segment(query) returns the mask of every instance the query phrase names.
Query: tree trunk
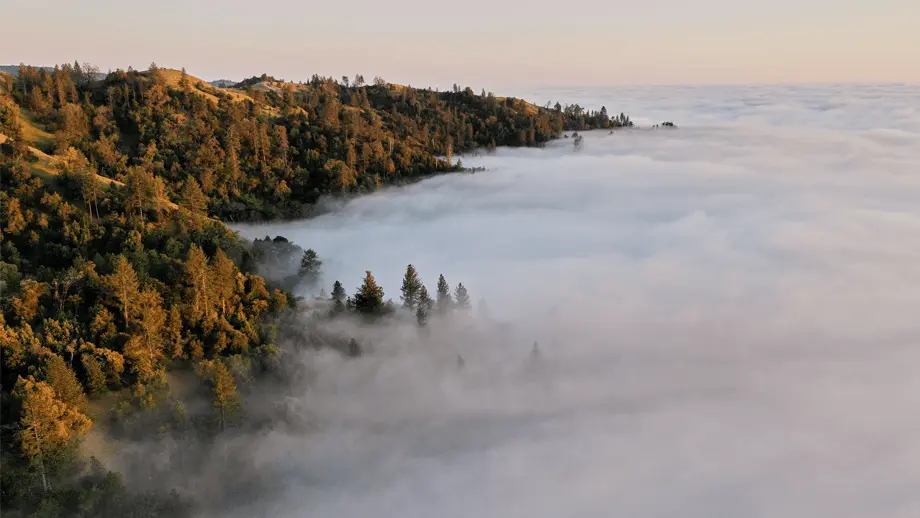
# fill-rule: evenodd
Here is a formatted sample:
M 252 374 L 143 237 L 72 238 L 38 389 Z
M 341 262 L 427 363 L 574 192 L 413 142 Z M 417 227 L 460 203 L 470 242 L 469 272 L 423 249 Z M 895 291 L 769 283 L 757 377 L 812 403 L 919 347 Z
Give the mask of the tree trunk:
M 40 440 L 36 430 L 32 429 L 36 439 L 36 445 L 38 446 L 39 452 L 38 459 L 39 463 L 39 467 L 42 479 L 43 488 L 43 492 L 47 493 L 49 489 L 49 485 L 47 479 L 43 461 L 43 452 L 41 451 Z

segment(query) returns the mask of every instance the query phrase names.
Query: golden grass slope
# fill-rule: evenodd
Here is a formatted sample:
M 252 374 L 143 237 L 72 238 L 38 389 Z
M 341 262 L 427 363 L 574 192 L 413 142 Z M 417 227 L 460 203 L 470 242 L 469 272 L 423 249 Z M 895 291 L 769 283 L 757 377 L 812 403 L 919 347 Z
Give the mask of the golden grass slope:
M 219 97 L 223 95 L 229 96 L 234 101 L 254 101 L 249 95 L 234 89 L 221 89 L 214 86 L 201 79 L 187 74 L 190 83 L 195 92 L 208 98 L 215 102 L 219 102 Z M 168 69 L 159 69 L 168 87 L 178 90 L 182 72 L 180 70 Z

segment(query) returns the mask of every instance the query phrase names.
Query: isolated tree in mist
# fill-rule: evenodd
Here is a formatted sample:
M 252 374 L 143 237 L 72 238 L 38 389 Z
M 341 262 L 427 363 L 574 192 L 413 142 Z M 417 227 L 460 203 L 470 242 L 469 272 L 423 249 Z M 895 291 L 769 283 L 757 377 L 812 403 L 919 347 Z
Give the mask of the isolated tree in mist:
M 356 339 L 353 338 L 349 340 L 347 352 L 349 357 L 358 357 L 362 355 L 362 351 Z
M 346 292 L 341 282 L 336 280 L 333 286 L 331 297 L 333 304 L 331 312 L 334 315 L 340 314 L 346 310 L 345 302 L 347 298 Z
M 437 290 L 437 306 L 438 312 L 442 314 L 447 312 L 451 308 L 452 302 L 449 285 L 442 273 L 438 279 Z
M 218 359 L 202 361 L 199 366 L 200 374 L 210 382 L 212 387 L 213 399 L 212 405 L 217 413 L 218 422 L 221 430 L 225 429 L 228 419 L 240 409 L 241 401 L 237 389 L 235 380 L 225 364 Z
M 314 287 L 319 278 L 322 265 L 322 261 L 318 258 L 318 254 L 312 248 L 304 251 L 301 261 L 299 272 L 300 276 L 304 278 L 310 287 Z
M 426 326 L 428 322 L 428 310 L 422 305 L 418 305 L 416 312 L 416 317 L 418 325 L 422 327 Z
M 366 275 L 363 283 L 358 289 L 354 296 L 354 307 L 356 311 L 366 314 L 378 314 L 383 308 L 384 304 L 383 297 L 384 293 L 382 288 L 376 283 L 375 279 L 370 271 L 366 271 Z
M 467 290 L 462 283 L 458 283 L 457 287 L 455 291 L 455 300 L 456 306 L 466 311 L 468 311 L 471 307 L 470 298 L 468 294 Z
M 419 290 L 417 307 L 416 310 L 416 317 L 419 326 L 426 326 L 428 322 L 428 316 L 433 304 L 433 302 L 428 292 L 427 288 L 423 285 L 421 285 Z
M 401 290 L 401 299 L 403 303 L 403 307 L 411 310 L 415 309 L 419 299 L 419 292 L 422 287 L 422 283 L 413 265 L 409 264 L 406 270 Z
M 344 303 L 347 296 L 345 289 L 340 281 L 336 280 L 334 283 L 331 296 L 333 300 Z

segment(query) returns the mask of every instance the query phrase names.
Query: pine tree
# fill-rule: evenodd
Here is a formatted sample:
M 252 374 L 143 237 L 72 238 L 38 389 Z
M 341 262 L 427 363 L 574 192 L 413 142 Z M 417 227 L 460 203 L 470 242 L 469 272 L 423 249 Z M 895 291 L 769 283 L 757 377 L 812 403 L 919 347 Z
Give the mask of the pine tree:
M 51 386 L 57 398 L 72 408 L 81 411 L 86 411 L 87 402 L 83 389 L 73 370 L 69 367 L 62 357 L 56 354 L 49 354 L 44 357 L 40 372 L 40 379 Z
M 211 263 L 209 271 L 210 277 L 209 285 L 212 291 L 213 299 L 220 309 L 220 316 L 226 316 L 233 306 L 233 298 L 237 291 L 237 276 L 238 270 L 234 262 L 226 256 L 222 249 L 218 249 Z
M 363 284 L 358 289 L 354 296 L 354 306 L 356 311 L 366 314 L 376 314 L 380 313 L 384 305 L 383 297 L 384 293 L 382 288 L 378 286 L 371 272 L 366 270 L 366 275 Z
M 210 381 L 214 398 L 212 405 L 217 412 L 217 416 L 220 429 L 224 430 L 230 417 L 240 409 L 241 403 L 235 380 L 223 362 L 219 360 L 203 360 L 199 366 L 201 375 Z
M 416 317 L 418 325 L 422 327 L 426 326 L 428 322 L 428 311 L 424 304 L 419 304 L 416 310 Z
M 183 324 L 181 315 L 177 306 L 173 304 L 170 309 L 166 325 L 166 335 L 167 345 L 170 356 L 174 359 L 181 359 L 186 357 L 184 349 L 183 338 Z
M 313 288 L 318 281 L 322 265 L 322 261 L 318 258 L 318 254 L 311 248 L 304 252 L 301 261 L 299 273 L 301 277 L 303 277 L 307 283 L 309 288 Z
M 437 290 L 437 308 L 439 313 L 443 314 L 450 310 L 452 302 L 449 285 L 442 273 L 438 279 Z
M 336 280 L 334 283 L 332 293 L 331 295 L 333 300 L 340 302 L 344 302 L 347 297 L 344 287 L 340 281 Z
M 211 312 L 211 305 L 210 272 L 207 257 L 201 248 L 193 244 L 190 248 L 184 266 L 186 281 L 189 286 L 189 301 L 191 305 L 191 321 L 196 322 L 207 318 Z
M 73 443 L 76 438 L 86 432 L 93 422 L 77 409 L 58 399 L 53 388 L 47 383 L 35 380 L 31 375 L 26 378 L 19 377 L 12 395 L 21 402 L 22 410 L 17 437 L 22 451 L 31 464 L 40 470 L 44 492 L 50 489 L 46 472 L 48 461 L 54 459 L 56 455 Z
M 418 325 L 423 327 L 427 325 L 429 314 L 433 306 L 433 302 L 426 287 L 422 284 L 419 289 L 417 306 L 416 311 L 416 316 Z
M 126 323 L 130 323 L 130 317 L 133 312 L 135 301 L 139 288 L 137 276 L 132 266 L 123 255 L 119 255 L 115 260 L 113 273 L 105 277 L 106 284 L 112 292 L 122 311 L 123 318 Z
M 194 214 L 199 215 L 207 215 L 208 207 L 208 199 L 202 190 L 198 181 L 193 176 L 188 176 L 182 190 L 180 197 L 180 205 Z
M 464 287 L 462 283 L 459 283 L 455 291 L 455 300 L 456 306 L 466 311 L 468 311 L 471 307 L 470 298 L 465 287 Z
M 162 306 L 162 301 L 158 292 L 146 289 L 139 294 L 137 307 L 138 317 L 137 321 L 140 333 L 132 336 L 124 346 L 124 356 L 131 361 L 131 365 L 141 381 L 145 382 L 154 378 L 159 369 L 163 355 L 163 337 L 161 333 L 167 320 L 167 315 Z
M 180 79 L 178 83 L 179 88 L 184 92 L 182 93 L 189 94 L 191 91 L 191 83 L 186 71 L 186 69 L 182 66 L 181 72 Z
M 156 180 L 153 175 L 147 168 L 138 166 L 132 166 L 128 171 L 126 182 L 125 191 L 126 197 L 125 201 L 126 207 L 130 207 L 131 212 L 135 214 L 138 221 L 145 222 L 144 213 L 155 206 L 156 196 Z
M 416 270 L 412 264 L 408 264 L 401 289 L 401 299 L 403 303 L 403 307 L 411 311 L 415 310 L 417 304 L 419 299 L 419 294 L 422 284 Z

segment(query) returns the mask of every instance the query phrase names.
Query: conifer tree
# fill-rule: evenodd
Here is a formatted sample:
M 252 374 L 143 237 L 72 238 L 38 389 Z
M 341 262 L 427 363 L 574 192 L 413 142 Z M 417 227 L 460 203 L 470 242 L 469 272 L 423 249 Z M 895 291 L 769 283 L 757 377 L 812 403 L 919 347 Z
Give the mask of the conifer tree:
M 433 302 L 426 287 L 422 284 L 419 290 L 416 314 L 418 325 L 423 327 L 427 325 L 429 314 L 433 306 Z
M 170 356 L 174 359 L 180 359 L 186 357 L 184 349 L 183 338 L 183 324 L 181 315 L 177 306 L 173 304 L 170 308 L 167 320 L 166 327 L 166 337 L 167 345 Z
M 311 248 L 304 252 L 301 260 L 299 273 L 306 281 L 309 287 L 312 288 L 316 285 L 321 271 L 322 261 L 318 258 L 318 254 Z
M 47 477 L 48 462 L 54 459 L 59 453 L 72 444 L 75 439 L 87 431 L 93 423 L 77 409 L 58 399 L 53 388 L 47 383 L 35 380 L 31 375 L 17 380 L 13 394 L 21 403 L 22 409 L 17 436 L 22 451 L 31 464 L 40 470 L 44 492 L 50 489 Z
M 330 313 L 333 317 L 346 311 L 346 303 L 347 295 L 340 281 L 336 280 L 334 284 L 331 296 L 331 300 L 333 301 Z
M 363 284 L 358 289 L 354 296 L 354 306 L 356 311 L 366 314 L 378 314 L 383 308 L 384 304 L 383 297 L 384 293 L 382 288 L 378 286 L 371 272 L 366 270 L 366 275 Z
M 163 354 L 163 339 L 162 332 L 168 316 L 162 307 L 162 301 L 158 291 L 145 289 L 138 296 L 138 326 L 140 333 L 132 336 L 125 345 L 124 350 L 125 357 L 131 361 L 131 365 L 141 381 L 145 382 L 152 379 L 159 369 Z
M 220 429 L 224 430 L 229 419 L 233 415 L 240 409 L 241 403 L 235 380 L 225 364 L 218 359 L 202 361 L 199 367 L 201 375 L 210 381 L 214 398 L 212 405 L 216 411 Z
M 210 315 L 211 309 L 210 305 L 211 297 L 209 264 L 206 256 L 201 248 L 193 244 L 190 248 L 184 266 L 186 280 L 189 286 L 189 291 L 192 314 L 190 319 L 195 322 L 205 319 Z
M 218 249 L 213 258 L 209 269 L 210 279 L 209 285 L 213 294 L 213 299 L 220 309 L 221 316 L 226 316 L 228 312 L 233 305 L 232 300 L 237 290 L 237 276 L 238 270 L 234 262 L 226 255 L 222 249 Z
M 441 274 L 438 281 L 437 288 L 437 308 L 439 313 L 443 314 L 450 310 L 453 302 L 451 297 L 449 284 L 447 282 L 443 274 Z
M 82 412 L 86 410 L 87 401 L 82 387 L 74 372 L 67 364 L 62 357 L 56 354 L 48 354 L 42 359 L 43 363 L 40 372 L 40 379 L 51 386 L 57 398 L 72 408 Z
M 416 270 L 412 264 L 408 264 L 401 289 L 401 299 L 403 303 L 403 307 L 411 311 L 415 310 L 417 304 L 419 299 L 419 295 L 422 284 Z
M 424 304 L 418 304 L 416 311 L 416 316 L 417 322 L 420 327 L 426 326 L 428 322 L 428 311 Z
M 133 268 L 124 255 L 119 255 L 115 260 L 113 273 L 105 277 L 106 283 L 111 290 L 121 309 L 123 318 L 126 323 L 131 323 L 130 317 L 133 312 L 135 301 L 139 287 L 137 277 Z
M 456 306 L 463 310 L 468 311 L 471 307 L 470 298 L 465 287 L 459 282 L 455 291 L 455 302 Z
M 340 302 L 344 302 L 347 297 L 344 287 L 340 281 L 336 280 L 334 283 L 331 296 L 333 300 Z
M 188 176 L 182 189 L 180 197 L 180 205 L 194 214 L 199 215 L 207 215 L 208 205 L 208 199 L 202 190 L 198 181 L 193 176 Z

